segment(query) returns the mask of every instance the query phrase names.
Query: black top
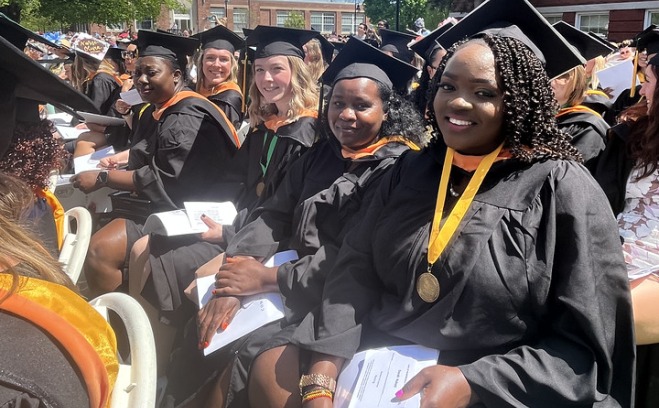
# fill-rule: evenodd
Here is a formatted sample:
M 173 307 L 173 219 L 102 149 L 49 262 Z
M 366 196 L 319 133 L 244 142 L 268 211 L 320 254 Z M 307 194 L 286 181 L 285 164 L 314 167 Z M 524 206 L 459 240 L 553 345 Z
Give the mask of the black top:
M 384 180 L 359 225 L 348 234 L 324 288 L 321 316 L 308 315 L 296 334 L 296 344 L 318 352 L 350 358 L 360 346 L 413 343 L 440 350 L 439 364 L 458 366 L 485 407 L 515 406 L 560 407 L 576 405 L 606 407 L 631 406 L 634 359 L 633 322 L 626 271 L 616 225 L 601 191 L 582 165 L 565 161 L 549 161 L 527 165 L 512 159 L 494 164 L 449 245 L 431 270 L 441 285 L 439 298 L 433 303 L 423 302 L 416 290 L 416 278 L 427 270 L 427 244 L 444 157 L 443 149 L 435 144 L 420 153 L 405 153 Z M 464 187 L 471 174 L 454 168 L 460 189 Z
M 571 136 L 571 142 L 579 151 L 582 155 L 584 160 L 584 164 L 591 172 L 594 172 L 599 156 L 606 146 L 606 139 L 609 126 L 599 115 L 586 111 L 575 111 L 557 116 L 557 124 L 559 128 L 567 133 Z
M 627 181 L 632 170 L 634 162 L 629 156 L 629 149 L 628 145 L 629 141 L 630 125 L 626 123 L 621 123 L 611 128 L 609 134 L 609 140 L 605 149 L 601 154 L 594 176 L 597 181 L 606 195 L 611 208 L 616 216 L 624 209 Z
M 93 102 L 96 107 L 101 114 L 116 117 L 120 117 L 122 116 L 113 109 L 116 100 L 120 98 L 121 89 L 121 85 L 115 77 L 107 73 L 102 72 L 98 72 L 93 78 L 84 84 L 84 94 L 88 96 Z
M 222 110 L 237 131 L 241 127 L 244 115 L 242 111 L 243 95 L 238 90 L 228 89 L 207 97 L 209 100 L 214 103 Z

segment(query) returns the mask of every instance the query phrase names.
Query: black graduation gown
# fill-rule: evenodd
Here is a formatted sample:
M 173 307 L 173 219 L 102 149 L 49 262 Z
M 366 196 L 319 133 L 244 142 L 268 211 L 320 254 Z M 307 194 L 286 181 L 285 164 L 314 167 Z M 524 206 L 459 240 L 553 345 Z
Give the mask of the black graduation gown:
M 131 144 L 128 165 L 128 170 L 135 170 L 150 164 L 155 148 L 155 141 L 158 131 L 158 121 L 152 116 L 155 109 L 155 105 L 147 103 L 132 108 L 133 112 L 133 126 L 131 132 Z
M 278 251 L 292 249 L 298 252 L 299 260 L 281 265 L 278 270 L 277 279 L 285 307 L 285 319 L 265 326 L 236 341 L 233 345 L 221 350 L 206 358 L 196 353 L 184 362 L 191 367 L 204 367 L 206 371 L 199 371 L 200 382 L 230 361 L 232 365 L 231 382 L 226 407 L 247 407 L 246 387 L 249 365 L 261 351 L 288 343 L 294 324 L 319 305 L 326 273 L 333 263 L 344 236 L 357 222 L 361 215 L 362 204 L 370 202 L 381 180 L 395 161 L 408 147 L 397 142 L 388 143 L 373 154 L 353 161 L 342 157 L 338 143 L 335 138 L 318 142 L 292 166 L 274 195 L 252 213 L 253 221 L 242 228 L 230 242 L 226 250 L 227 256 L 248 255 L 267 258 Z M 175 369 L 181 372 L 189 372 L 186 366 Z M 187 394 L 179 388 L 178 393 Z
M 630 128 L 628 123 L 622 123 L 615 126 L 610 129 L 609 138 L 606 148 L 601 155 L 595 171 L 593 175 L 606 195 L 611 208 L 616 216 L 624 209 L 627 181 L 633 167 L 633 160 L 629 157 L 628 146 Z
M 276 134 L 277 139 L 267 172 L 263 174 L 261 163 L 265 163 L 267 153 L 264 149 L 266 131 L 269 135 L 268 144 L 274 134 L 263 125 L 257 126 L 247 137 L 234 159 L 234 167 L 240 170 L 241 181 L 244 187 L 239 199 L 234 201 L 239 212 L 233 225 L 223 225 L 223 232 L 226 242 L 230 241 L 235 234 L 247 221 L 249 213 L 260 202 L 271 196 L 279 185 L 289 168 L 315 141 L 315 117 L 305 116 L 292 123 L 279 127 Z M 191 311 L 191 305 L 183 299 L 183 290 L 193 281 L 195 271 L 204 264 L 223 252 L 225 246 L 202 241 L 195 236 L 186 236 L 175 239 L 153 235 L 150 244 L 150 263 L 152 272 L 143 294 L 161 313 L 161 317 L 173 324 L 187 320 Z M 256 192 L 256 186 L 261 181 L 266 186 L 259 198 Z
M 626 89 L 618 96 L 609 109 L 603 116 L 606 122 L 611 126 L 616 125 L 618 115 L 628 108 L 632 106 L 638 102 L 641 98 L 640 91 L 641 85 L 637 85 L 634 97 L 630 97 L 630 89 Z
M 485 407 L 518 406 L 547 407 L 572 406 L 631 406 L 634 360 L 634 344 L 630 298 L 626 272 L 615 223 L 600 189 L 582 166 L 568 161 L 549 161 L 526 166 L 513 159 L 494 164 L 451 242 L 432 270 L 442 286 L 438 301 L 426 304 L 416 292 L 416 278 L 427 270 L 427 244 L 443 161 L 443 149 L 435 145 L 419 154 L 405 154 L 384 180 L 360 224 L 348 234 L 325 285 L 321 316 L 308 315 L 294 337 L 297 345 L 314 351 L 350 358 L 361 344 L 371 347 L 388 343 L 415 343 L 440 350 L 439 364 L 458 365 Z
M 153 155 L 148 166 L 141 167 L 134 172 L 133 179 L 137 192 L 151 200 L 153 208 L 161 211 L 182 208 L 184 201 L 233 201 L 242 189 L 240 169 L 236 165 L 233 159 L 238 148 L 233 140 L 231 131 L 232 127 L 206 98 L 198 97 L 189 97 L 180 100 L 165 110 L 159 120 L 157 135 L 154 139 Z
M 606 146 L 606 139 L 609 126 L 601 117 L 588 111 L 575 111 L 557 115 L 557 124 L 559 128 L 567 133 L 572 137 L 571 142 L 579 151 L 582 155 L 584 160 L 584 165 L 593 173 L 597 164 L 597 159 Z
M 115 77 L 107 73 L 101 72 L 97 72 L 91 80 L 85 83 L 84 92 L 93 102 L 101 114 L 116 117 L 120 117 L 120 114 L 113 109 L 115 101 L 120 98 L 121 85 Z
M 219 93 L 208 96 L 208 99 L 217 105 L 225 114 L 236 130 L 240 129 L 244 115 L 242 111 L 243 96 L 239 91 L 232 89 L 228 89 Z

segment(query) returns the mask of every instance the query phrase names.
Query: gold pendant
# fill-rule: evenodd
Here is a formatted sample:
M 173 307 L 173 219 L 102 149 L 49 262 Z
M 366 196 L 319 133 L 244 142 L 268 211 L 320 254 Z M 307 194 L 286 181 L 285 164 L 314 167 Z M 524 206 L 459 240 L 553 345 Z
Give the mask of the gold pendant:
M 258 197 L 261 197 L 265 188 L 265 185 L 263 181 L 260 181 L 256 186 L 256 193 Z
M 433 274 L 429 272 L 425 272 L 418 276 L 416 284 L 417 288 L 417 292 L 422 300 L 428 303 L 433 303 L 438 299 L 440 292 L 440 285 L 437 278 Z

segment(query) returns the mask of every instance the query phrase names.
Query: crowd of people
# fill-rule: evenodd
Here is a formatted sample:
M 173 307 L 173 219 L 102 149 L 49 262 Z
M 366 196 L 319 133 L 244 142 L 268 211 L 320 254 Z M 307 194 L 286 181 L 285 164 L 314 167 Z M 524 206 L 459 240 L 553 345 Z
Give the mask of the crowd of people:
M 0 145 L 0 322 L 3 328 L 0 371 L 0 406 L 107 406 L 117 374 L 117 349 L 124 340 L 91 308 L 55 260 L 62 243 L 63 209 L 48 183 L 50 174 L 72 168 L 72 160 L 112 146 L 115 152 L 101 160 L 98 169 L 74 172 L 71 185 L 87 194 L 109 186 L 115 211 L 97 220 L 84 267 L 87 297 L 122 290 L 138 300 L 149 316 L 155 335 L 161 389 L 159 407 L 332 407 L 340 372 L 359 351 L 410 344 L 439 351 L 437 362 L 408 377 L 385 399 L 400 402 L 420 396 L 420 407 L 659 407 L 659 314 L 655 313 L 659 290 L 659 110 L 659 28 L 651 26 L 619 46 L 560 21 L 552 26 L 525 0 L 489 0 L 459 21 L 446 21 L 430 32 L 420 17 L 408 34 L 391 30 L 384 19 L 373 29 L 363 22 L 346 42 L 309 30 L 258 25 L 240 36 L 221 24 L 193 35 L 142 30 L 113 45 L 85 34 L 72 37 L 68 47 L 44 39 L 8 19 L 0 17 L 0 80 L 0 113 L 5 129 Z M 184 209 L 187 202 L 231 202 L 238 213 L 230 223 L 203 214 L 204 233 L 169 236 L 146 229 L 145 220 L 154 213 Z M 280 299 L 283 318 L 269 322 L 205 356 L 215 336 L 238 324 L 233 318 L 256 294 Z M 70 123 L 82 133 L 66 143 L 48 115 L 60 110 L 90 112 L 119 119 L 120 124 Z M 633 60 L 634 78 L 627 89 L 610 89 L 597 72 Z M 211 298 L 199 306 L 195 287 L 204 276 L 214 276 Z M 61 73 L 41 66 L 47 59 L 29 54 L 37 48 L 60 57 Z M 295 259 L 274 265 L 265 262 L 276 254 L 293 250 Z M 57 368 L 57 375 L 43 371 L 44 365 Z M 128 99 L 128 92 L 139 94 L 140 102 Z

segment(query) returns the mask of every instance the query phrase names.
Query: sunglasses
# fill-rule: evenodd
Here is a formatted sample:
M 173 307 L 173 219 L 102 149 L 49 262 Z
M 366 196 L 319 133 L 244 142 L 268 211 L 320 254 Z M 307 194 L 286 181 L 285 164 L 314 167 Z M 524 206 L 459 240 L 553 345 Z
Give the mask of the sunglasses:
M 125 59 L 130 58 L 134 58 L 138 55 L 137 54 L 136 52 L 126 51 L 122 51 L 121 53 L 121 57 Z

